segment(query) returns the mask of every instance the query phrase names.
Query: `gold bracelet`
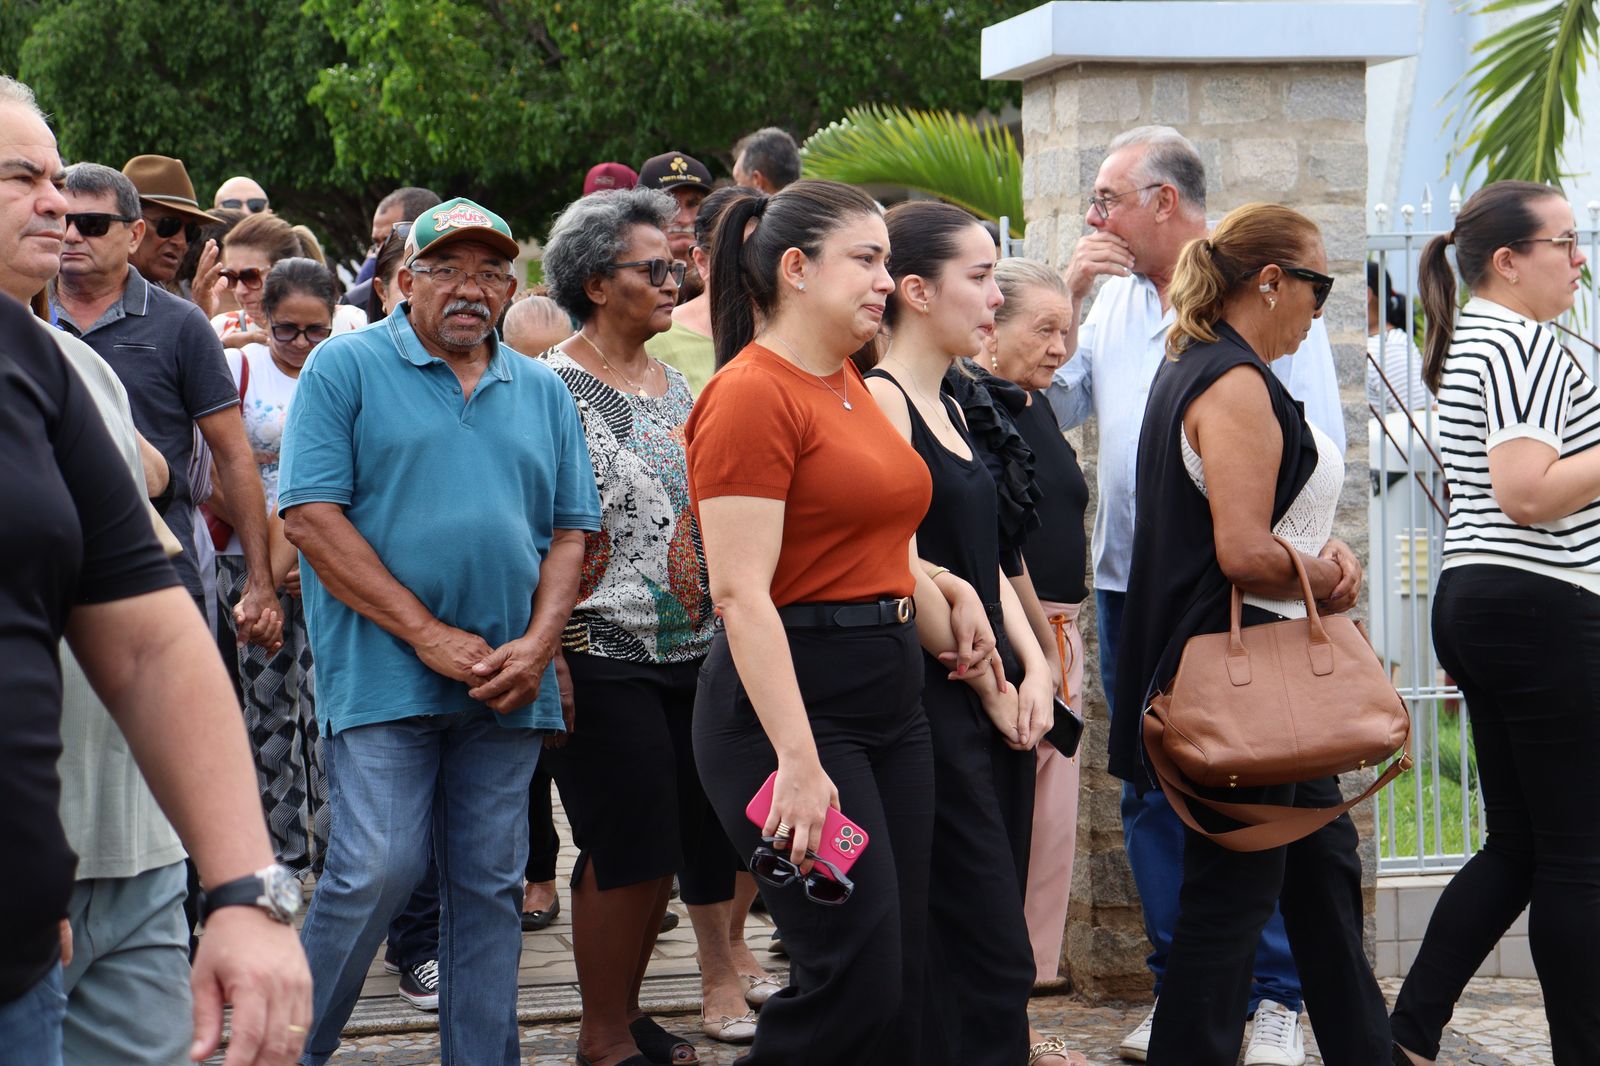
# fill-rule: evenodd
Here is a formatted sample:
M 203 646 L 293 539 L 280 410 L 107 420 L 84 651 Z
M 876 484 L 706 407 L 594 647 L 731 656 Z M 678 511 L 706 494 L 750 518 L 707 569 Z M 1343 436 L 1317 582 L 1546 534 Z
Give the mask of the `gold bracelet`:
M 933 581 L 941 574 L 950 572 L 948 567 L 940 566 L 929 572 L 928 572 L 927 576 L 930 581 Z

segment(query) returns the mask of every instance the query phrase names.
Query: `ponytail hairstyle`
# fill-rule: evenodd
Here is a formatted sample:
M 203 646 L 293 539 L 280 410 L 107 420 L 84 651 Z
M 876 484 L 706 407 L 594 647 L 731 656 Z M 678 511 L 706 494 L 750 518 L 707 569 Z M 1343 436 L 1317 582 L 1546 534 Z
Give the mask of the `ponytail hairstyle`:
M 1468 198 L 1457 216 L 1454 231 L 1432 238 L 1423 250 L 1418 273 L 1419 294 L 1425 315 L 1423 378 L 1431 392 L 1439 393 L 1444 363 L 1453 339 L 1457 301 L 1457 281 L 1446 254 L 1452 243 L 1456 251 L 1456 269 L 1469 290 L 1476 290 L 1488 276 L 1495 252 L 1535 234 L 1541 223 L 1530 207 L 1543 199 L 1562 196 L 1557 189 L 1537 183 L 1518 181 L 1499 181 L 1483 187 Z
M 301 248 L 300 257 L 308 258 L 326 266 L 326 256 L 320 242 L 309 228 L 303 225 L 294 225 L 291 230 L 299 240 Z
M 330 316 L 334 314 L 339 296 L 338 286 L 333 274 L 321 263 L 307 257 L 291 257 L 277 261 L 269 271 L 265 280 L 262 299 L 263 312 L 269 319 L 282 300 L 294 294 L 307 294 L 320 300 L 327 306 Z
M 729 185 L 714 190 L 701 203 L 694 222 L 695 241 L 697 246 L 708 252 L 714 238 L 715 226 L 723 211 L 731 204 L 737 201 L 763 195 L 749 186 Z
M 1375 260 L 1368 260 L 1366 265 L 1367 287 L 1376 298 L 1383 293 L 1383 320 L 1389 328 L 1410 332 L 1405 311 L 1405 296 L 1395 290 L 1391 279 L 1387 271 L 1382 269 Z
M 1167 353 L 1174 359 L 1193 344 L 1215 342 L 1226 299 L 1247 284 L 1265 265 L 1296 266 L 1321 239 L 1316 224 L 1299 212 L 1280 205 L 1257 202 L 1238 207 L 1223 218 L 1210 238 L 1191 241 L 1181 250 L 1168 293 L 1176 320 L 1167 337 Z
M 769 196 L 759 194 L 730 203 L 717 221 L 710 248 L 712 267 L 709 289 L 717 369 L 727 364 L 753 339 L 758 315 L 768 319 L 777 311 L 780 296 L 778 278 L 779 262 L 786 251 L 793 247 L 814 258 L 829 235 L 855 218 L 879 214 L 881 209 L 869 196 L 852 186 L 830 181 L 800 180 Z
M 916 275 L 934 283 L 957 252 L 957 238 L 965 229 L 981 225 L 975 216 L 940 200 L 904 201 L 892 207 L 884 214 L 892 253 L 887 267 L 896 287 L 886 300 L 884 325 L 892 330 L 908 306 L 899 291 L 900 282 L 907 276 Z M 882 358 L 885 332 L 881 331 L 850 357 L 864 374 Z

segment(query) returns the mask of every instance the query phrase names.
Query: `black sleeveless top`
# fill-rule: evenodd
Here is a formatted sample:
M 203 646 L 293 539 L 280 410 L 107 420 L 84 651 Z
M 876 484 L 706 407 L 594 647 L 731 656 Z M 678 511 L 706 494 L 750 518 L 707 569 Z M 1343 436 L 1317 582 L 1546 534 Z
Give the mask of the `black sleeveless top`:
M 1110 742 L 1110 772 L 1144 790 L 1155 787 L 1143 761 L 1142 716 L 1150 695 L 1171 683 L 1184 645 L 1191 636 L 1228 630 L 1230 585 L 1217 560 L 1209 501 L 1194 485 L 1183 462 L 1180 441 L 1182 420 L 1189 405 L 1229 370 L 1245 364 L 1260 371 L 1283 438 L 1271 517 L 1274 526 L 1284 515 L 1317 465 L 1317 448 L 1302 409 L 1268 366 L 1226 322 L 1217 323 L 1218 342 L 1197 345 L 1162 363 L 1151 386 L 1139 441 L 1136 479 L 1137 513 L 1118 658 Z
M 985 605 L 999 605 L 999 537 L 996 519 L 997 496 L 995 483 L 960 416 L 959 408 L 945 386 L 941 386 L 940 399 L 972 454 L 972 460 L 964 460 L 940 443 L 900 384 L 885 371 L 873 369 L 865 376 L 885 378 L 905 395 L 911 427 L 911 445 L 925 462 L 932 480 L 932 499 L 917 532 L 918 557 L 946 568 L 974 586 Z

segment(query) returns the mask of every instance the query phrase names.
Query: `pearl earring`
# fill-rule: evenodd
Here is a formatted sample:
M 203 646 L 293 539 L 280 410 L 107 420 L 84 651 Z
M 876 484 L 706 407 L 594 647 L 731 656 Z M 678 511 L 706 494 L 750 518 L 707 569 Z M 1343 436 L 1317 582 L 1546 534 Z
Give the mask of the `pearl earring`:
M 799 281 L 796 286 L 797 290 L 803 292 L 806 287 L 804 281 Z
M 999 370 L 997 355 L 991 353 L 991 367 L 993 371 L 998 372 Z
M 1269 310 L 1275 310 L 1276 305 L 1276 301 L 1275 297 L 1269 297 L 1268 301 L 1269 305 Z

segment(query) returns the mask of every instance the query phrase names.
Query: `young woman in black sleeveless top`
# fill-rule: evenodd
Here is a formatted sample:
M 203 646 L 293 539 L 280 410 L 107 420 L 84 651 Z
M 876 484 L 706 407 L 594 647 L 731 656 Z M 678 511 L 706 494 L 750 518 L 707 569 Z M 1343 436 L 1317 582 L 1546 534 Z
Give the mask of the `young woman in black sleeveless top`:
M 887 214 L 895 289 L 885 315 L 893 336 L 867 380 L 869 391 L 927 464 L 933 485 L 932 503 L 917 532 L 918 557 L 972 584 L 983 601 L 996 633 L 999 666 L 958 677 L 944 662 L 926 654 L 923 699 L 933 739 L 935 763 L 935 826 L 922 1061 L 1012 1066 L 1029 1061 L 1028 998 L 1035 975 L 1016 855 L 1001 810 L 992 748 L 1001 747 L 1031 774 L 1033 749 L 1052 722 L 1053 677 L 1014 591 L 1001 575 L 996 485 L 943 378 L 953 361 L 976 352 L 1002 298 L 993 280 L 994 244 L 971 216 L 947 204 L 921 202 L 897 206 Z M 1072 1062 L 1065 1054 L 1046 1047 L 1034 1059 L 1048 1066 Z

